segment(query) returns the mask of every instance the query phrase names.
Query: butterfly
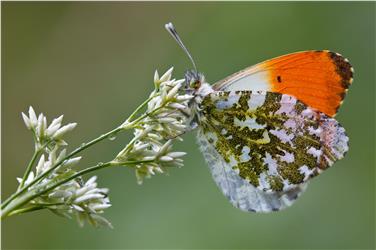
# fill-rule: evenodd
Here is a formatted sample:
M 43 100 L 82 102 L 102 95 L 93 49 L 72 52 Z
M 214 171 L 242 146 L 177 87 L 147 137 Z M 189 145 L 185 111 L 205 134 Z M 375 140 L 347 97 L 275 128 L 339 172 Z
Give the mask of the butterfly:
M 216 184 L 232 205 L 244 211 L 261 212 L 277 211 L 290 206 L 305 190 L 310 180 L 330 167 L 338 160 L 343 158 L 348 150 L 348 138 L 343 127 L 334 118 L 353 80 L 353 69 L 348 60 L 337 53 L 324 50 L 297 52 L 265 61 L 240 71 L 212 85 L 207 84 L 203 75 L 197 71 L 195 63 L 181 40 L 172 24 L 168 23 L 166 28 L 190 58 L 194 68 L 186 73 L 186 92 L 194 96 L 189 105 L 191 112 L 189 122 L 191 127 L 198 129 L 198 143 Z

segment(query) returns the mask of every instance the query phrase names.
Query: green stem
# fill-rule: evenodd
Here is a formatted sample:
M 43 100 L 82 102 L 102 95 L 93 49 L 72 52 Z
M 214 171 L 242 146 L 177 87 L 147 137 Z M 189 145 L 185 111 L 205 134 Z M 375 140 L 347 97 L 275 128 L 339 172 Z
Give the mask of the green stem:
M 33 211 L 40 210 L 45 208 L 47 207 L 39 206 L 32 206 L 34 207 L 30 207 L 14 210 L 7 215 L 7 217 L 13 216 L 14 215 L 21 214 Z
M 136 161 L 118 162 L 114 162 L 100 163 L 96 165 L 82 170 L 72 175 L 65 179 L 61 180 L 50 186 L 38 192 L 34 190 L 28 191 L 25 195 L 11 201 L 8 206 L 1 210 L 1 219 L 8 217 L 15 211 L 19 210 L 19 208 L 30 202 L 32 200 L 48 192 L 65 183 L 81 176 L 97 170 L 106 168 L 114 166 L 123 166 L 139 164 L 140 163 L 151 162 L 152 160 L 146 161 Z
M 155 97 L 155 95 L 151 95 L 148 99 L 144 101 L 141 105 L 137 107 L 135 111 L 129 116 L 124 124 L 126 124 L 130 122 L 137 114 L 140 110 L 144 108 L 149 102 L 149 101 Z
M 1 204 L 1 209 L 4 209 L 10 202 L 21 194 L 25 192 L 30 187 L 36 183 L 41 180 L 49 174 L 66 160 L 77 154 L 82 151 L 91 146 L 107 138 L 112 136 L 118 132 L 123 130 L 123 127 L 118 127 L 102 135 L 91 141 L 87 143 L 82 144 L 81 146 L 73 151 L 67 156 L 58 162 L 48 170 L 39 176 L 12 195 Z
M 161 106 L 157 108 L 148 113 L 145 113 L 130 123 L 129 122 L 129 126 L 133 127 L 136 124 L 140 121 L 149 116 L 155 113 L 164 107 L 165 106 Z
M 87 143 L 83 143 L 80 147 L 71 152 L 70 154 L 60 161 L 58 162 L 48 170 L 36 178 L 26 185 L 21 188 L 15 193 L 6 199 L 1 205 L 1 209 L 5 209 L 11 201 L 18 197 L 36 183 L 43 179 L 55 169 L 61 165 L 64 161 L 68 159 L 89 147 L 99 142 L 116 134 L 121 131 L 133 128 L 138 122 L 150 115 L 149 113 L 145 113 L 136 119 L 130 122 L 138 112 L 147 105 L 150 100 L 156 96 L 152 95 L 137 108 L 122 125 L 98 137 Z M 159 109 L 155 109 L 150 113 L 153 113 Z
M 36 160 L 40 155 L 42 152 L 42 150 L 40 149 L 36 149 L 28 165 L 21 182 L 17 190 L 17 191 L 21 189 L 24 185 L 25 182 L 29 175 Z
M 2 207 L 1 212 L 1 219 L 3 219 L 6 217 L 13 211 L 20 207 L 19 204 L 26 204 L 30 200 L 29 198 L 33 196 L 35 193 L 35 191 L 30 191 L 19 197 L 14 199 L 10 201 L 8 205 L 3 209 Z
M 13 216 L 14 215 L 21 214 L 38 210 L 45 209 L 52 206 L 64 205 L 64 203 L 50 203 L 42 204 L 38 203 L 38 205 L 28 207 L 15 210 L 14 210 L 7 215 L 7 217 Z
M 151 162 L 154 160 L 148 160 L 144 161 L 133 161 L 119 162 L 115 162 L 111 161 L 106 163 L 99 163 L 96 165 L 79 171 L 73 175 L 50 186 L 34 196 L 36 197 L 42 195 L 51 190 L 69 181 L 79 177 L 81 176 L 97 170 L 115 166 L 123 166 L 140 164 L 141 163 Z

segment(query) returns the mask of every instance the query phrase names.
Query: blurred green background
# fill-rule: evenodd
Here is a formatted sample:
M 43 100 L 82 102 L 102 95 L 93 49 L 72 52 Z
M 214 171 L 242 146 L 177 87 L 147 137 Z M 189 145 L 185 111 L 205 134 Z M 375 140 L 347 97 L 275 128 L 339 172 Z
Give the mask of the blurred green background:
M 50 119 L 60 114 L 65 114 L 65 121 L 76 121 L 80 125 L 68 137 L 69 149 L 73 149 L 81 143 L 111 129 L 123 121 L 147 96 L 153 87 L 152 81 L 155 68 L 162 72 L 175 65 L 175 77 L 182 78 L 184 70 L 191 67 L 187 58 L 165 30 L 164 23 L 172 21 L 196 60 L 199 68 L 211 83 L 243 68 L 266 59 L 292 52 L 311 49 L 328 49 L 339 52 L 348 58 L 355 68 L 355 80 L 337 117 L 346 129 L 350 138 L 350 150 L 346 157 L 320 177 L 312 181 L 306 193 L 291 208 L 277 213 L 265 214 L 244 213 L 232 207 L 215 185 L 197 147 L 194 133 L 184 135 L 185 141 L 174 146 L 178 150 L 188 151 L 185 168 L 171 170 L 168 176 L 156 176 L 140 186 L 136 184 L 134 173 L 126 168 L 98 171 L 100 185 L 111 189 L 110 195 L 113 205 L 104 215 L 113 222 L 114 230 L 86 228 L 79 228 L 75 222 L 58 217 L 47 211 L 37 212 L 7 219 L 2 225 L 2 244 L 5 249 L 24 248 L 28 249 L 133 248 L 344 248 L 373 248 L 375 232 L 374 154 L 375 150 L 375 3 L 251 3 L 197 3 L 100 3 L 18 3 L 2 2 L 2 194 L 4 198 L 16 189 L 16 176 L 21 176 L 33 150 L 31 136 L 24 126 L 20 114 L 31 105 Z M 82 167 L 112 159 L 132 136 L 126 133 L 113 141 L 106 141 L 86 152 Z

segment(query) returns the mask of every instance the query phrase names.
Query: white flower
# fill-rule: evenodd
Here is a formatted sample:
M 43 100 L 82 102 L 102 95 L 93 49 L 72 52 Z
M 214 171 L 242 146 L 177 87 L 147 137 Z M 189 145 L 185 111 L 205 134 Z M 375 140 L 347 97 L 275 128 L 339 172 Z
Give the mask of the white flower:
M 31 105 L 29 108 L 29 116 L 31 127 L 35 127 L 34 128 L 37 126 L 38 122 L 34 109 L 33 109 Z
M 36 155 L 40 155 L 34 171 L 26 172 L 24 181 L 17 177 L 18 181 L 28 186 L 28 192 L 40 192 L 38 196 L 30 201 L 27 205 L 38 208 L 47 208 L 54 213 L 68 218 L 75 217 L 79 225 L 83 226 L 86 222 L 95 226 L 103 226 L 112 227 L 111 223 L 101 215 L 105 209 L 111 207 L 107 188 L 99 188 L 95 176 L 84 182 L 81 176 L 85 170 L 79 173 L 73 169 L 80 161 L 82 157 L 66 157 L 66 149 L 60 150 L 66 143 L 63 139 L 64 135 L 76 127 L 77 123 L 70 123 L 62 126 L 63 116 L 56 118 L 48 125 L 46 117 L 42 114 L 37 115 L 31 106 L 27 115 L 22 112 L 22 117 L 27 128 L 34 134 L 36 151 Z M 164 173 L 168 167 L 183 167 L 183 156 L 187 153 L 173 151 L 173 141 L 182 140 L 180 136 L 186 132 L 188 128 L 187 116 L 190 112 L 188 105 L 193 96 L 186 94 L 183 90 L 184 80 L 172 79 L 172 67 L 166 72 L 160 78 L 157 70 L 154 75 L 154 89 L 147 102 L 141 106 L 145 109 L 143 114 L 137 118 L 133 115 L 116 130 L 134 128 L 134 138 L 117 156 L 112 162 L 107 162 L 108 166 L 114 163 L 118 165 L 125 165 L 134 167 L 138 183 L 142 183 L 144 178 L 148 178 L 157 173 Z
M 34 178 L 34 172 L 33 174 L 32 170 L 25 181 L 25 185 L 29 184 Z M 16 178 L 19 183 L 23 182 L 22 181 L 22 178 L 18 178 L 18 177 Z
M 63 135 L 70 131 L 71 131 L 76 127 L 77 123 L 70 123 L 58 129 L 52 136 L 52 138 L 56 139 L 60 139 Z
M 33 132 L 35 136 L 35 146 L 37 149 L 48 148 L 52 145 L 56 144 L 60 146 L 66 145 L 66 142 L 62 138 L 66 133 L 72 130 L 76 127 L 77 123 L 70 123 L 62 127 L 61 128 L 61 124 L 63 116 L 54 119 L 48 127 L 47 124 L 47 118 L 43 114 L 39 114 L 38 118 L 33 108 L 30 105 L 29 110 L 29 117 L 22 112 L 22 117 L 27 128 Z
M 32 125 L 30 120 L 29 117 L 27 117 L 22 111 L 21 115 L 22 113 L 22 117 L 26 126 L 29 130 L 32 128 Z
M 85 222 L 86 222 L 95 226 L 104 225 L 112 228 L 111 224 L 108 220 L 101 216 L 105 209 L 111 207 L 110 201 L 107 195 L 109 190 L 105 188 L 97 188 L 96 176 L 92 176 L 87 182 L 83 184 L 76 180 L 71 181 L 57 188 L 46 195 L 44 202 L 47 200 L 50 201 L 63 203 L 56 207 L 54 212 L 67 217 L 75 216 L 80 226 L 83 226 Z
M 111 224 L 108 220 L 101 216 L 105 209 L 106 209 L 112 206 L 108 197 L 108 188 L 98 188 L 96 181 L 97 177 L 93 175 L 86 183 L 82 183 L 82 179 L 72 180 L 64 184 L 59 186 L 45 194 L 35 199 L 31 202 L 34 205 L 39 205 L 52 204 L 47 208 L 57 214 L 68 218 L 75 217 L 79 225 L 83 226 L 86 222 L 94 226 L 106 226 L 112 228 Z
M 65 134 L 75 128 L 77 124 L 72 122 L 62 127 L 63 116 L 54 119 L 48 127 L 47 122 L 47 118 L 42 114 L 36 115 L 34 109 L 29 107 L 29 117 L 22 112 L 22 117 L 25 123 L 26 127 L 34 133 L 35 141 L 35 145 L 37 149 L 43 149 L 42 153 L 35 168 L 35 173 L 30 171 L 23 185 L 27 185 L 40 176 L 44 175 L 46 176 L 27 189 L 28 191 L 47 188 L 57 182 L 71 176 L 78 172 L 72 169 L 81 161 L 81 156 L 65 159 L 66 155 L 66 150 L 59 147 L 67 144 L 62 139 Z M 59 215 L 70 218 L 73 216 L 77 218 L 79 225 L 83 225 L 86 222 L 96 226 L 105 226 L 112 227 L 111 223 L 101 215 L 105 210 L 111 206 L 108 196 L 108 188 L 97 188 L 96 177 L 94 176 L 84 183 L 81 178 L 69 181 L 39 196 L 31 201 L 29 205 L 38 206 L 46 206 L 51 211 Z M 51 167 L 57 166 L 58 162 L 62 164 L 52 170 Z M 22 182 L 22 178 L 17 178 L 17 182 Z M 46 171 L 51 171 L 47 174 L 46 175 Z
M 48 154 L 48 158 L 46 161 L 45 154 L 42 154 L 36 166 L 36 172 L 35 177 L 39 176 L 61 161 L 62 160 L 63 160 L 66 155 L 66 149 L 61 150 L 57 157 L 58 146 L 56 146 L 51 150 L 50 150 Z M 78 164 L 82 157 L 75 157 L 64 161 L 48 175 L 47 179 L 51 179 L 55 177 Z M 28 181 L 31 182 L 32 179 Z M 30 176 L 28 176 L 29 180 Z M 27 184 L 27 182 L 24 183 Z M 34 175 L 33 178 L 34 180 Z
M 127 145 L 117 156 L 114 161 L 118 163 L 130 161 L 139 163 L 135 164 L 136 175 L 138 183 L 142 183 L 144 177 L 148 178 L 157 173 L 163 173 L 166 168 L 175 166 L 182 167 L 184 161 L 180 158 L 186 154 L 183 152 L 172 152 L 172 144 L 174 140 L 181 140 L 180 135 L 184 134 L 187 130 L 187 119 L 185 114 L 189 112 L 188 103 L 194 96 L 180 93 L 183 87 L 184 80 L 178 80 L 172 79 L 172 75 L 173 68 L 171 68 L 159 78 L 157 70 L 154 75 L 154 82 L 156 89 L 149 95 L 152 97 L 147 106 L 145 113 L 147 116 L 136 124 L 135 127 L 133 143 Z M 123 123 L 124 127 L 130 123 Z
M 159 80 L 159 82 L 166 82 L 170 80 L 172 75 L 173 67 L 172 67 L 166 71 Z

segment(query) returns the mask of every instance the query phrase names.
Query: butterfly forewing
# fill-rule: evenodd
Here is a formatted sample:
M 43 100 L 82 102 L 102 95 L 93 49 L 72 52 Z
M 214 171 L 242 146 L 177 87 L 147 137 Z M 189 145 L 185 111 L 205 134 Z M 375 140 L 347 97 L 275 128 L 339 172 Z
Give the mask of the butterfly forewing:
M 353 69 L 348 60 L 341 56 L 340 54 L 328 51 L 304 51 L 290 54 L 268 60 L 238 72 L 213 85 L 213 89 L 219 91 L 242 90 L 261 90 L 286 94 L 293 96 L 310 107 L 316 109 L 329 116 L 334 116 L 339 108 L 352 81 L 353 75 Z
M 275 194 L 273 200 L 288 192 L 292 192 L 295 197 L 300 189 L 300 185 L 330 166 L 337 160 L 342 158 L 348 149 L 347 143 L 348 139 L 344 130 L 337 121 L 318 111 L 313 110 L 291 96 L 283 94 L 260 91 L 236 91 L 226 92 L 218 91 L 206 96 L 200 105 L 201 115 L 199 138 L 201 144 L 207 144 L 211 146 L 210 153 L 204 152 L 215 178 L 219 178 L 221 170 L 224 181 L 215 181 L 222 183 L 227 180 L 228 184 L 218 184 L 227 197 L 232 193 L 230 200 L 239 198 L 240 193 L 255 188 L 263 193 Z M 261 193 L 256 193 L 259 197 Z M 283 207 L 280 203 L 279 207 Z

